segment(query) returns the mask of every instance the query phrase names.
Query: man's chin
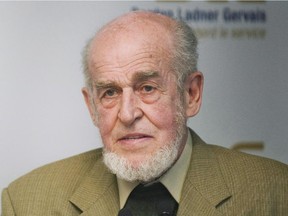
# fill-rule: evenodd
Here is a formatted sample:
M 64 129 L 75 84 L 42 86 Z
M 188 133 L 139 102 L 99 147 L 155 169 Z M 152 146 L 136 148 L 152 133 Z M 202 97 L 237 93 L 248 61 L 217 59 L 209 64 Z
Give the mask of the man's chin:
M 125 157 L 121 157 L 124 158 L 125 158 L 125 163 L 132 169 L 136 171 L 136 170 L 141 169 L 142 166 L 145 166 L 145 161 L 146 163 L 149 159 L 149 157 L 141 158 Z
M 140 158 L 127 158 L 119 155 L 115 153 L 104 150 L 103 153 L 103 160 L 105 164 L 110 170 L 113 173 L 117 175 L 117 177 L 131 182 L 136 181 L 147 182 L 152 181 L 158 178 L 172 166 L 175 161 L 177 157 L 178 152 L 178 148 L 174 145 L 173 147 L 162 149 L 155 153 L 155 154 L 148 157 Z

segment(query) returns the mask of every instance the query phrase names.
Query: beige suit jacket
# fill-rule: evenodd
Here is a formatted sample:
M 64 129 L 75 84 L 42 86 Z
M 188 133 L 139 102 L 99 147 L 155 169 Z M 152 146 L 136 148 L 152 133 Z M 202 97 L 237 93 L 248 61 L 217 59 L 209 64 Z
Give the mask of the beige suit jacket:
M 235 215 L 288 215 L 288 166 L 278 162 L 233 151 L 220 147 L 205 144 L 196 134 L 192 132 L 193 150 L 189 170 L 183 187 L 181 200 L 179 204 L 178 215 L 184 216 Z M 93 151 L 54 163 L 35 170 L 17 180 L 2 192 L 2 216 L 10 216 L 14 215 L 21 216 L 58 216 L 62 215 L 73 216 L 110 216 L 117 215 L 119 210 L 119 200 L 117 184 L 115 176 L 108 171 L 102 162 L 101 148 Z

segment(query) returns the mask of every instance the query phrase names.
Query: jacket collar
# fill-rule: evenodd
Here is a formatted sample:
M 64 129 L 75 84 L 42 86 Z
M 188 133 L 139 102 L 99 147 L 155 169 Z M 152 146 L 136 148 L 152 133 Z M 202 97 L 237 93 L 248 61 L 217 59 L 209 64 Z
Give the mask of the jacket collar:
M 94 166 L 87 175 L 81 183 L 70 199 L 70 202 L 80 210 L 82 211 L 81 216 L 90 215 L 117 215 L 119 210 L 119 197 L 116 178 L 115 175 L 111 174 L 102 161 L 102 157 L 96 161 Z M 106 207 L 109 206 L 109 208 Z
M 218 163 L 217 157 L 209 146 L 204 143 L 198 135 L 191 131 L 193 145 L 191 161 L 190 165 L 182 191 L 182 195 L 179 206 L 178 215 L 222 215 L 217 209 L 218 205 L 228 200 L 231 196 L 231 195 L 223 177 L 220 167 Z

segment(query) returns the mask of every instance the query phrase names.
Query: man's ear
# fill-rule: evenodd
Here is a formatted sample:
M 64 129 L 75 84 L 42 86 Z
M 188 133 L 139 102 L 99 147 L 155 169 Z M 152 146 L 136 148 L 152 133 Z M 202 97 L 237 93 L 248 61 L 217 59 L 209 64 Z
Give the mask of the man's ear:
M 185 85 L 185 96 L 186 112 L 186 116 L 189 117 L 195 116 L 199 111 L 201 106 L 202 100 L 203 86 L 204 82 L 204 78 L 202 73 L 198 71 L 192 73 L 186 78 Z
M 97 126 L 98 121 L 97 121 L 95 106 L 93 104 L 91 92 L 87 87 L 83 87 L 82 89 L 82 93 L 84 97 L 85 102 L 90 114 L 90 116 L 95 126 Z

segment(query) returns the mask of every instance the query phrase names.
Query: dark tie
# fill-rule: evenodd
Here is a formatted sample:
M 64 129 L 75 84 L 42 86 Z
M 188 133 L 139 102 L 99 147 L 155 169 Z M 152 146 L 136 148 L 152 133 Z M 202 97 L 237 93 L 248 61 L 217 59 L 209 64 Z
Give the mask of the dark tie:
M 129 196 L 123 209 L 122 208 L 117 216 L 176 216 L 178 208 L 178 204 L 166 188 L 160 183 L 158 182 L 151 185 L 147 186 L 140 184 L 131 192 Z

